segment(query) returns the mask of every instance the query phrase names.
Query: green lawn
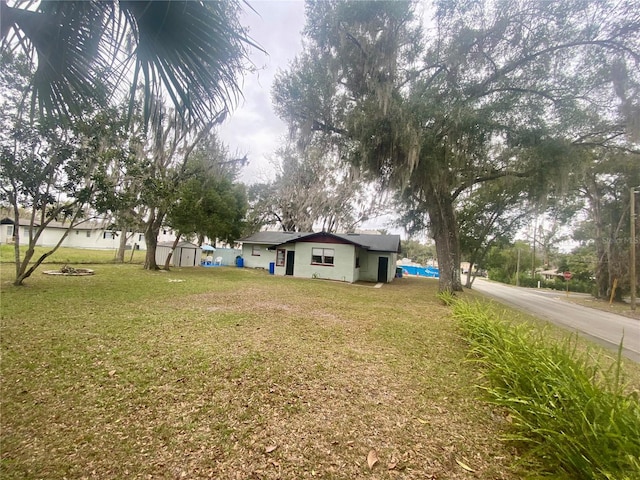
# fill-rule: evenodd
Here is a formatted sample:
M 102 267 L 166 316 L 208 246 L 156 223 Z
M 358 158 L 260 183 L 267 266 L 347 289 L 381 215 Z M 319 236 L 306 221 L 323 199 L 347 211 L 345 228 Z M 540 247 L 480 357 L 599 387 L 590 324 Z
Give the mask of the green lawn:
M 73 248 L 67 248 L 61 247 L 54 254 L 46 258 L 44 264 L 72 264 L 101 263 L 114 263 L 116 255 L 116 250 L 93 250 Z M 15 257 L 15 249 L 13 245 L 0 245 L 0 263 L 2 263 L 2 269 L 14 269 L 13 264 L 7 265 L 14 261 Z M 145 250 L 140 250 L 132 251 L 130 250 L 125 252 L 125 263 L 143 263 L 145 258 Z M 41 247 L 36 247 L 33 261 L 35 261 L 43 254 L 49 251 L 51 248 Z M 20 252 L 24 259 L 25 247 L 21 247 Z
M 382 287 L 270 276 L 263 271 L 225 267 L 177 269 L 167 272 L 146 272 L 138 265 L 89 264 L 97 274 L 89 277 L 47 276 L 38 271 L 21 287 L 12 287 L 13 266 L 4 263 L 1 274 L 1 478 L 5 479 L 70 478 L 142 478 L 299 479 L 303 478 L 504 479 L 538 478 L 515 467 L 518 453 L 498 439 L 509 427 L 504 416 L 482 401 L 474 385 L 481 381 L 475 364 L 466 360 L 466 345 L 447 308 L 436 300 L 437 281 L 405 277 Z M 379 459 L 370 469 L 367 460 Z

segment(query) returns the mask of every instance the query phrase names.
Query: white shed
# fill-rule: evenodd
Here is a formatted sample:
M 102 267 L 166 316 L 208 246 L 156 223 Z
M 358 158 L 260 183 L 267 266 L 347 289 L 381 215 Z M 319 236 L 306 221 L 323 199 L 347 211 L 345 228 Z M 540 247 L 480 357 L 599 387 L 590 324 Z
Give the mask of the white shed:
M 201 249 L 196 245 L 189 242 L 180 242 L 176 247 L 171 258 L 170 265 L 176 267 L 188 267 L 199 266 L 201 262 Z M 156 263 L 160 266 L 164 265 L 174 243 L 164 242 L 166 243 L 158 243 L 156 250 Z

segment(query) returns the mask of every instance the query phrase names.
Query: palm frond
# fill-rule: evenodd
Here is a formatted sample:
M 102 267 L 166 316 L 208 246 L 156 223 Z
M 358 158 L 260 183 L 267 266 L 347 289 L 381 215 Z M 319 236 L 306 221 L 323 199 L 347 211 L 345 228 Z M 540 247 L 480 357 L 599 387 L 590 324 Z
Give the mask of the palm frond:
M 44 113 L 67 117 L 79 113 L 87 102 L 105 103 L 110 95 L 127 94 L 133 103 L 138 80 L 143 82 L 145 122 L 153 117 L 153 106 L 156 98 L 166 96 L 185 120 L 205 122 L 233 106 L 241 95 L 238 78 L 247 67 L 247 48 L 259 48 L 249 38 L 238 22 L 239 4 L 234 0 L 213 2 L 148 0 L 74 1 L 44 0 L 39 3 L 16 1 L 9 5 L 6 0 L 1 0 L 3 49 L 19 47 L 25 52 L 35 52 L 36 66 L 33 102 Z

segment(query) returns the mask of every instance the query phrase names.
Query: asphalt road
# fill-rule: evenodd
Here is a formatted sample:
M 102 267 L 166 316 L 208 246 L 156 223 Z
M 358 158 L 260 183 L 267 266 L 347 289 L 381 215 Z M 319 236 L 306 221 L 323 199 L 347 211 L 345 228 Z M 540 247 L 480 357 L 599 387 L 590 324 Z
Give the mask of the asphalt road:
M 527 313 L 549 321 L 568 330 L 573 331 L 617 352 L 621 340 L 623 343 L 623 356 L 640 363 L 640 321 L 620 315 L 589 308 L 562 300 L 563 292 L 516 287 L 488 281 L 480 277 L 475 279 L 473 289 L 483 293 Z

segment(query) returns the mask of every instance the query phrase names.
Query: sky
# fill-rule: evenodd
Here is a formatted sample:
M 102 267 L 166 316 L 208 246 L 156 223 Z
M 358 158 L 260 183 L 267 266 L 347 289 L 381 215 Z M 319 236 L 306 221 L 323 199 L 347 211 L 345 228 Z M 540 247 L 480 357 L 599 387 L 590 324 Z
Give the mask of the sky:
M 302 49 L 302 41 L 301 32 L 304 26 L 304 2 L 300 0 L 250 0 L 249 3 L 255 12 L 246 7 L 240 21 L 247 28 L 252 39 L 268 53 L 266 54 L 254 48 L 250 56 L 257 69 L 256 73 L 245 73 L 242 89 L 242 97 L 237 107 L 219 129 L 219 136 L 228 147 L 232 155 L 243 156 L 247 154 L 250 163 L 242 171 L 240 180 L 248 184 L 267 181 L 273 178 L 274 171 L 269 162 L 269 158 L 283 142 L 287 135 L 287 126 L 274 112 L 271 100 L 271 89 L 277 71 L 287 69 L 289 64 Z

